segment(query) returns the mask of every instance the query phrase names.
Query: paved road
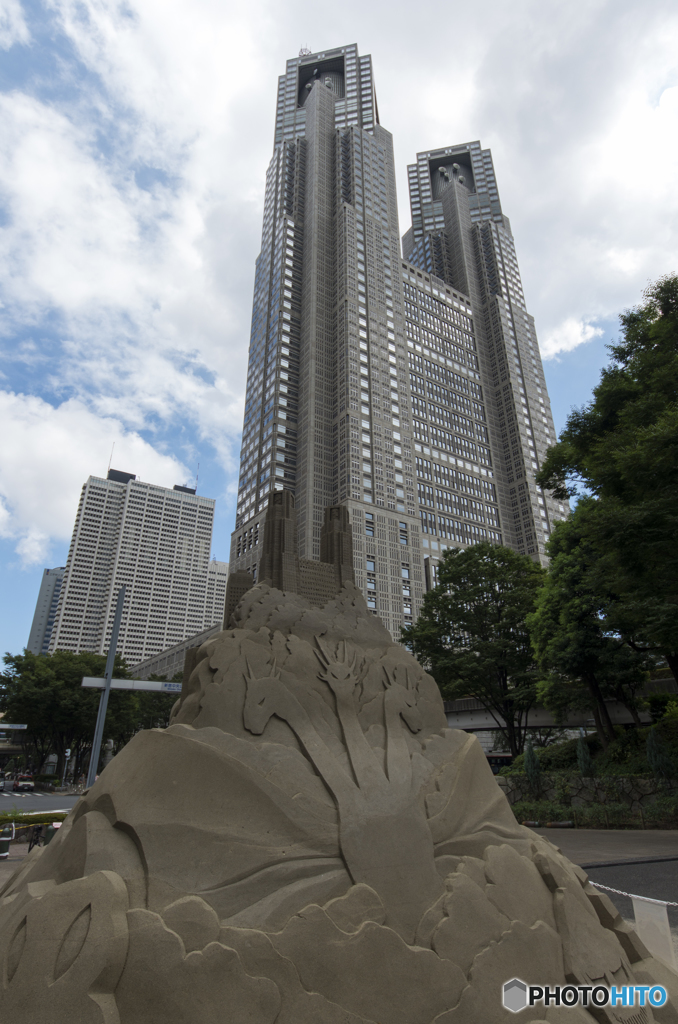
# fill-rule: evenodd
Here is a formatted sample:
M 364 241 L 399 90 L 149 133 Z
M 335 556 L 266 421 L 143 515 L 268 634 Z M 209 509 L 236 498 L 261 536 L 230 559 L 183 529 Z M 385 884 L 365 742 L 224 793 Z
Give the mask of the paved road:
M 587 868 L 590 882 L 597 883 L 629 893 L 663 901 L 678 903 L 678 861 L 668 861 L 640 864 L 626 864 L 622 866 L 609 867 Z M 633 919 L 633 910 L 631 900 L 627 897 L 608 892 L 606 893 L 615 904 L 624 918 Z M 672 928 L 678 928 L 678 907 L 668 907 L 669 922 Z
M 0 812 L 6 813 L 13 810 L 23 813 L 34 811 L 43 811 L 70 810 L 80 797 L 75 796 L 40 792 L 24 794 L 20 793 L 14 793 L 10 791 L 0 791 Z
M 561 850 L 571 860 L 586 867 L 598 863 L 662 857 L 678 857 L 678 830 L 628 830 L 556 829 L 539 828 L 533 830 L 546 838 Z

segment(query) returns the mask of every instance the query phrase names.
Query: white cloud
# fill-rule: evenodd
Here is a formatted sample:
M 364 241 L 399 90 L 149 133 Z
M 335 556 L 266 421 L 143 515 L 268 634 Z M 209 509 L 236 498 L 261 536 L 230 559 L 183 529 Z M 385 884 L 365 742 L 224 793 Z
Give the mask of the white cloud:
M 570 317 L 554 329 L 548 332 L 540 341 L 540 350 L 544 359 L 552 359 L 561 353 L 573 351 L 576 347 L 604 334 L 602 328 L 595 327 L 591 324 Z
M 484 0 L 463 6 L 420 0 L 415 20 L 386 0 L 346 0 L 341 9 L 305 0 L 238 5 L 232 0 L 48 0 L 25 23 L 17 0 L 0 0 L 0 46 L 27 42 L 33 16 L 42 19 L 40 36 L 54 60 L 0 97 L 0 299 L 5 348 L 4 387 L 46 395 L 31 407 L 33 448 L 51 450 L 53 431 L 72 407 L 88 429 L 67 434 L 78 453 L 76 491 L 93 468 L 108 461 L 91 439 L 105 438 L 113 421 L 122 437 L 151 436 L 156 447 L 201 444 L 226 476 L 223 491 L 233 488 L 244 390 L 254 265 L 259 246 L 265 175 L 271 153 L 277 77 L 302 42 L 317 50 L 354 41 L 373 56 L 382 124 L 394 134 L 402 227 L 408 227 L 406 167 L 417 151 L 478 138 L 493 150 L 502 202 L 514 230 L 528 308 L 534 312 L 545 358 L 570 351 L 601 333 L 597 325 L 638 301 L 647 280 L 673 269 L 678 243 L 675 184 L 678 173 L 678 82 L 675 61 L 678 19 L 672 0 L 592 0 L 588 3 Z M 41 498 L 33 482 L 14 471 L 6 512 L 29 560 L 51 536 L 67 536 L 74 508 L 56 518 L 29 510 Z M 24 425 L 31 398 L 5 408 Z M 59 479 L 47 472 L 51 497 Z
M 190 472 L 175 457 L 160 453 L 136 433 L 128 431 L 118 419 L 98 417 L 76 400 L 68 401 L 56 408 L 39 398 L 0 391 L 0 435 L 4 438 L 0 450 L 0 536 L 14 540 L 17 551 L 26 565 L 46 562 L 51 539 L 67 540 L 71 535 L 81 487 L 90 474 L 105 476 L 112 446 L 115 442 L 113 466 L 136 474 L 138 478 L 166 486 L 186 481 Z
M 19 0 L 0 0 L 0 48 L 8 49 L 17 44 L 25 44 L 29 43 L 30 35 L 23 14 Z
M 0 98 L 0 173 L 11 221 L 0 237 L 0 267 L 4 284 L 5 335 L 55 309 L 63 319 L 63 354 L 54 382 L 59 389 L 69 389 L 104 414 L 114 409 L 129 424 L 139 429 L 153 417 L 194 422 L 201 437 L 210 438 L 225 468 L 233 463 L 232 439 L 241 426 L 245 352 L 243 332 L 249 313 L 234 291 L 253 273 L 254 246 L 247 266 L 234 266 L 231 280 L 221 280 L 203 251 L 217 245 L 207 237 L 211 223 L 220 229 L 218 211 L 189 189 L 155 188 L 152 195 L 137 186 L 120 167 L 103 162 L 92 146 L 92 125 L 77 125 L 34 98 L 16 93 Z M 231 210 L 226 235 L 247 220 L 247 212 Z

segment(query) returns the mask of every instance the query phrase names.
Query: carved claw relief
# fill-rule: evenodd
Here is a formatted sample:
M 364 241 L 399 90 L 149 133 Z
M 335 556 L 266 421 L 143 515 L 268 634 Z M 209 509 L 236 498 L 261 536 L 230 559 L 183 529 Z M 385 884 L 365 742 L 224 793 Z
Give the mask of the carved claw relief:
M 382 671 L 383 720 L 386 747 L 382 755 L 372 747 L 359 721 L 360 693 L 364 663 L 347 642 L 340 643 L 335 657 L 318 637 L 315 654 L 321 666 L 318 678 L 328 686 L 335 697 L 335 708 L 353 776 L 348 776 L 313 724 L 305 709 L 284 683 L 274 660 L 266 675 L 255 675 L 247 661 L 246 692 L 243 719 L 246 728 L 260 736 L 273 714 L 287 722 L 336 801 L 340 821 L 339 835 L 341 851 L 353 881 L 370 885 L 381 896 L 390 925 L 411 939 L 421 916 L 442 891 L 442 883 L 435 869 L 433 843 L 420 794 L 420 772 L 414 770 L 406 732 L 417 733 L 423 725 L 417 706 L 418 690 L 406 670 Z M 397 847 L 400 856 L 392 856 Z

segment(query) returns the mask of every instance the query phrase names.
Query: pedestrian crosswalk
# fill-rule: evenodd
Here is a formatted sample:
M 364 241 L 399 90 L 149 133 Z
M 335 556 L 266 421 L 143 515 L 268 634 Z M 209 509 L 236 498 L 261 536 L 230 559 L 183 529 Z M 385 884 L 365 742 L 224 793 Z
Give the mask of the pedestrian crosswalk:
M 8 798 L 19 799 L 25 799 L 29 797 L 43 797 L 44 793 L 38 792 L 22 793 L 9 791 L 9 792 L 4 791 L 0 791 L 0 795 Z

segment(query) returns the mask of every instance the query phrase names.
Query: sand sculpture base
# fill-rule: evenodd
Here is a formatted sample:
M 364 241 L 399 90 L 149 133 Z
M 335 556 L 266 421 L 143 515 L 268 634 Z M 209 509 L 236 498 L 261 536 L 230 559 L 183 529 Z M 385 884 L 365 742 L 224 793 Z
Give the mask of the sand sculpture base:
M 321 610 L 263 584 L 251 589 L 239 604 L 234 627 L 206 642 L 167 729 L 140 733 L 120 752 L 74 809 L 49 847 L 33 851 L 0 895 L 0 1022 L 10 1024 L 300 1024 L 485 1024 L 507 1020 L 575 1024 L 594 1021 L 678 1024 L 678 977 L 650 955 L 613 907 L 553 845 L 517 824 L 475 737 L 448 728 L 436 684 L 368 611 L 360 593 L 350 584 Z M 665 984 L 674 996 L 662 1009 L 540 1007 L 514 1015 L 502 1007 L 501 986 L 515 976 L 531 984 Z

